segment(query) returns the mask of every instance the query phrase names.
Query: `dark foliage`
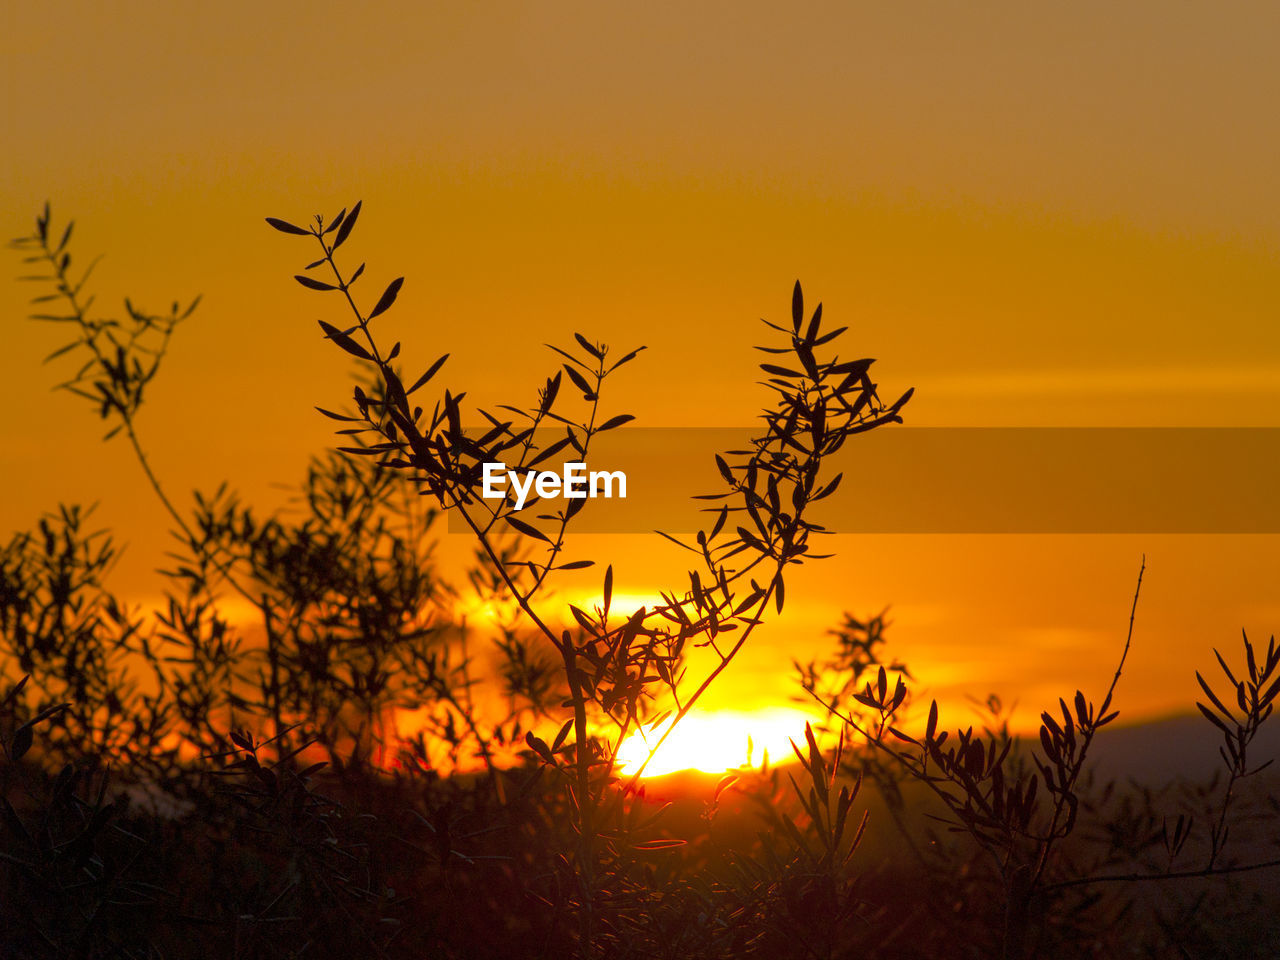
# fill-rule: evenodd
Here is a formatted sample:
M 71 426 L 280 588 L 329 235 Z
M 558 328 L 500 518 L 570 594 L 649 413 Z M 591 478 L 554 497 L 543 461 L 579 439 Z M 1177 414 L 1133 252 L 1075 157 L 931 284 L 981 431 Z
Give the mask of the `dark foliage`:
M 614 609 L 613 567 L 605 561 L 598 606 L 561 609 L 548 589 L 558 570 L 589 568 L 596 560 L 563 555 L 581 499 L 564 508 L 481 498 L 480 464 L 501 459 L 519 469 L 587 459 L 593 438 L 633 419 L 602 406 L 607 380 L 637 357 L 576 334 L 531 403 L 477 411 L 482 427 L 463 429 L 465 392 L 434 391 L 446 356 L 407 376 L 370 324 L 397 304 L 404 280 L 394 280 L 362 311 L 353 288 L 365 265 L 345 273 L 335 258 L 362 213 L 359 205 L 303 227 L 269 217 L 270 226 L 317 248 L 297 282 L 348 311 L 320 323 L 325 337 L 362 369 L 349 409 L 320 411 L 338 424 L 342 446 L 310 464 L 290 510 L 264 517 L 222 487 L 181 511 L 165 493 L 141 445 L 136 415 L 175 329 L 196 305 L 155 318 L 125 303 L 126 320 L 95 319 L 67 251 L 72 228 L 54 233 L 47 207 L 19 247 L 42 272 L 41 318 L 73 331 L 61 350 L 81 363 L 66 383 L 132 444 L 147 481 L 171 514 L 178 545 L 167 560 L 168 596 L 159 610 L 132 609 L 109 590 L 114 544 L 80 509 L 64 507 L 0 549 L 0 955 L 19 957 L 798 957 L 1265 956 L 1276 944 L 1240 929 L 1268 907 L 1244 881 L 1277 864 L 1275 852 L 1228 843 L 1233 827 L 1262 837 L 1276 814 L 1243 788 L 1262 766 L 1250 750 L 1280 688 L 1280 651 L 1246 645 L 1240 680 L 1220 656 L 1230 692 L 1201 678 L 1204 714 L 1222 734 L 1227 780 L 1170 797 L 1092 784 L 1086 762 L 1097 733 L 1114 719 L 1115 680 L 1098 707 L 1081 692 L 1043 715 L 1038 745 L 1018 742 L 994 698 L 984 729 L 944 730 L 935 705 L 913 722 L 908 669 L 882 660 L 885 616 L 842 624 L 833 659 L 801 668 L 802 688 L 829 706 L 831 747 L 810 728 L 791 765 L 683 784 L 666 805 L 652 782 L 619 772 L 618 749 L 636 731 L 652 732 L 655 750 L 769 617 L 783 613 L 787 581 L 823 533 L 805 511 L 839 487 L 822 463 L 858 433 L 896 421 L 910 394 L 882 404 L 867 361 L 829 355 L 845 329 L 825 330 L 796 283 L 789 324 L 766 324 L 777 337 L 762 368 L 773 400 L 750 447 L 715 455 L 724 488 L 707 496 L 709 525 L 688 542 L 671 538 L 693 564 L 655 608 Z M 475 535 L 476 561 L 457 587 L 432 562 L 432 522 L 452 509 Z M 695 644 L 719 655 L 708 674 L 688 678 L 683 655 Z M 478 629 L 461 614 L 467 599 L 498 612 Z

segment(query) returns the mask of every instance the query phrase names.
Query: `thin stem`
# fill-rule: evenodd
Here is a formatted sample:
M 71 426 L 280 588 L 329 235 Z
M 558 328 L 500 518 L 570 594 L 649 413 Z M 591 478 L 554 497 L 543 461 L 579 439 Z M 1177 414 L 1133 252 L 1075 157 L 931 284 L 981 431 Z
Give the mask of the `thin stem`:
M 852 717 L 841 712 L 835 704 L 828 702 L 812 690 L 808 690 L 810 696 L 831 714 L 846 724 L 874 748 L 885 753 L 910 772 L 914 778 L 926 786 L 953 812 L 960 808 L 955 799 L 938 785 L 938 778 L 927 773 L 927 751 L 920 767 L 914 766 L 910 757 L 893 749 L 882 740 L 885 721 L 882 721 L 879 731 L 873 736 Z M 974 829 L 967 821 L 961 819 L 962 824 L 981 849 L 991 856 L 999 873 L 1004 876 L 1005 865 L 985 837 Z M 980 795 L 975 798 L 984 803 L 984 812 L 990 813 L 990 807 Z
M 1211 834 L 1211 849 L 1207 869 L 1212 871 L 1225 845 L 1225 824 L 1235 785 L 1240 778 L 1238 765 L 1233 767 L 1226 785 L 1218 821 Z
M 563 547 L 564 539 L 570 517 L 566 508 L 561 514 L 560 525 L 555 542 L 549 551 L 545 565 L 528 592 L 529 597 L 539 590 Z M 602 357 L 595 373 L 596 382 L 590 417 L 585 429 L 582 445 L 581 458 L 585 461 L 594 429 L 599 407 L 600 392 L 604 377 Z
M 1280 858 L 1238 866 L 1218 867 L 1209 867 L 1201 869 L 1162 873 L 1136 873 L 1093 876 L 1061 881 L 1043 885 L 1040 889 L 1042 893 L 1075 887 L 1101 883 L 1178 880 L 1228 875 L 1280 867 Z
M 164 507 L 191 543 L 195 543 L 196 539 L 190 528 L 168 497 L 152 468 L 148 457 L 141 445 L 133 423 L 132 416 L 122 415 L 127 436 L 150 485 Z M 248 599 L 253 599 L 235 583 L 226 570 L 221 570 L 223 574 L 232 585 Z
M 757 605 L 756 614 L 748 624 L 741 636 L 727 654 L 723 655 L 720 661 L 679 709 L 672 720 L 638 768 L 630 777 L 628 783 L 628 789 L 633 787 L 651 760 L 679 723 L 690 711 L 716 678 L 725 670 L 746 643 L 754 629 L 761 621 L 761 617 L 775 591 L 777 581 L 775 577 Z
M 164 508 L 202 559 L 210 561 L 232 588 L 251 603 L 256 603 L 255 599 L 232 575 L 229 565 L 224 565 L 207 550 L 207 545 L 199 543 L 191 528 L 167 495 L 146 454 L 136 430 L 133 413 L 125 403 L 112 402 L 111 407 L 119 416 L 127 436 L 149 484 Z M 110 366 L 97 341 L 98 328 L 86 316 L 87 306 L 79 301 L 80 286 L 73 286 L 69 281 L 66 268 L 46 239 L 41 239 L 42 253 L 53 269 L 56 280 L 56 288 L 69 305 L 75 323 L 80 327 L 83 343 L 89 348 L 102 371 L 110 371 Z
M 1055 805 L 1053 815 L 1030 881 L 1029 890 L 1035 889 L 1048 863 L 1050 852 L 1058 836 L 1057 832 L 1060 820 L 1067 805 L 1067 797 L 1073 796 L 1074 787 L 1083 769 L 1088 751 L 1098 728 L 1096 721 L 1104 718 L 1110 706 L 1130 650 L 1145 565 L 1145 555 L 1143 555 L 1131 607 L 1130 618 L 1124 647 L 1113 678 L 1095 719 L 1083 736 L 1080 751 L 1067 782 Z

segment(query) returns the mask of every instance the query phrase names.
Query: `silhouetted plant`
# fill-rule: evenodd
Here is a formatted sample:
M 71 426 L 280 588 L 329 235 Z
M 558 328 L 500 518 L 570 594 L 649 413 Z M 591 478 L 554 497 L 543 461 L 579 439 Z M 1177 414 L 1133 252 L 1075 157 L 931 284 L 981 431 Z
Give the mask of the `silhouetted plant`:
M 635 419 L 628 413 L 602 419 L 600 400 L 606 378 L 645 349 L 636 347 L 610 363 L 610 348 L 575 333 L 576 347 L 551 347 L 566 363 L 545 381 L 534 406 L 478 410 L 487 425 L 478 437 L 463 430 L 461 395 L 445 390 L 429 412 L 412 397 L 440 372 L 447 355 L 430 363 L 408 388 L 395 364 L 402 345 L 380 346 L 370 323 L 395 305 L 404 278 L 393 280 L 366 313 L 351 292 L 365 264 L 344 275 L 333 255 L 350 236 L 362 208 L 359 203 L 328 221 L 320 215 L 306 228 L 272 217 L 267 223 L 283 233 L 312 238 L 320 253 L 305 269 L 328 268 L 324 281 L 309 272 L 294 278 L 311 291 L 341 294 L 354 324 L 344 329 L 320 320 L 322 330 L 341 350 L 376 371 L 383 388 L 380 398 L 355 388 L 355 415 L 320 411 L 346 425 L 344 435 L 375 435 L 366 446 L 340 448 L 351 455 L 376 457 L 379 465 L 404 472 L 421 492 L 462 517 L 515 602 L 561 659 L 571 715 L 550 745 L 530 731 L 529 748 L 569 786 L 578 841 L 575 861 L 583 953 L 593 953 L 602 868 L 626 851 L 613 837 L 634 838 L 618 828 L 627 805 L 626 792 L 615 788 L 618 750 L 628 733 L 655 720 L 647 710 L 650 683 L 664 685 L 674 706 L 674 720 L 657 739 L 650 757 L 746 643 L 768 607 L 784 608 L 786 568 L 811 558 L 809 537 L 822 529 L 804 517 L 807 506 L 833 493 L 841 480 L 820 481 L 821 463 L 856 434 L 899 419 L 910 390 L 892 405 L 883 405 L 869 376 L 870 360 L 820 360 L 817 351 L 843 334 L 844 328 L 822 332 L 820 305 L 806 324 L 800 284 L 795 286 L 790 327 L 765 324 L 783 336 L 785 346 L 760 348 L 771 354 L 792 356 L 795 367 L 760 364 L 778 401 L 763 414 L 766 431 L 753 439 L 751 448 L 715 457 L 728 491 L 711 497 L 735 502 L 719 508 L 714 525 L 696 535 L 696 546 L 668 538 L 697 555 L 701 565 L 688 573 L 688 589 L 663 593 L 664 605 L 625 612 L 611 622 L 613 566 L 605 571 L 601 606 L 591 613 L 570 605 L 572 629 L 559 629 L 539 599 L 553 570 L 590 566 L 593 560 L 563 561 L 565 533 L 587 500 L 578 498 L 554 513 L 533 514 L 537 500 L 520 509 L 506 499 L 495 505 L 481 496 L 483 464 L 513 460 L 516 472 L 545 463 L 567 449 L 586 462 L 594 436 Z M 690 643 L 712 647 L 720 660 L 689 696 L 680 696 L 681 658 Z M 542 546 L 542 557 L 511 564 L 495 547 L 496 531 L 511 530 Z M 577 415 L 563 413 L 565 393 L 580 394 L 586 410 Z M 727 525 L 731 513 L 744 524 Z
M 654 607 L 615 610 L 614 569 L 603 557 L 600 602 L 584 610 L 552 595 L 556 572 L 594 564 L 564 553 L 582 499 L 561 510 L 480 497 L 480 464 L 504 459 L 517 470 L 587 459 L 595 437 L 632 419 L 607 413 L 600 396 L 615 370 L 636 358 L 576 334 L 531 402 L 479 410 L 480 426 L 464 429 L 464 392 L 417 400 L 441 375 L 443 356 L 411 378 L 400 370 L 401 346 L 380 344 L 370 324 L 398 303 L 399 279 L 363 311 L 334 253 L 351 237 L 361 205 L 330 220 L 270 225 L 320 246 L 298 282 L 343 302 L 351 319 L 321 329 L 364 369 L 350 409 L 321 411 L 339 424 L 344 447 L 313 459 L 289 509 L 263 516 L 223 486 L 182 510 L 166 495 L 144 451 L 137 415 L 175 329 L 196 305 L 155 318 L 125 303 L 126 320 L 93 320 L 84 280 L 70 275 L 70 228 L 54 231 L 47 206 L 19 249 L 45 269 L 40 318 L 65 324 L 75 336 L 57 353 L 81 355 L 79 371 L 63 386 L 91 400 L 113 434 L 125 433 L 176 528 L 163 605 L 132 610 L 107 588 L 115 547 L 77 508 L 63 508 L 0 549 L 0 672 L 15 682 L 1 705 L 0 907 L 26 905 L 20 924 L 0 925 L 0 951 L 24 957 L 530 956 L 757 957 L 1118 955 L 1125 915 L 1150 916 L 1149 956 L 1176 939 L 1210 956 L 1216 939 L 1238 956 L 1259 945 L 1238 938 L 1224 917 L 1260 917 L 1265 907 L 1225 885 L 1280 860 L 1241 857 L 1231 827 L 1273 825 L 1277 811 L 1241 794 L 1258 768 L 1256 738 L 1280 687 L 1280 654 L 1245 643 L 1246 672 L 1226 671 L 1228 695 L 1201 679 L 1205 713 L 1223 735 L 1224 777 L 1171 794 L 1094 785 L 1088 764 L 1130 648 L 1099 708 L 1080 694 L 1042 715 L 1038 749 L 1013 736 L 1003 704 L 988 698 L 981 729 L 941 730 L 937 704 L 914 720 L 908 668 L 884 657 L 885 616 L 844 620 L 831 659 L 800 666 L 803 689 L 832 707 L 829 749 L 812 727 L 795 750 L 799 766 L 740 771 L 673 807 L 651 800 L 640 772 L 620 773 L 618 747 L 638 730 L 657 750 L 770 614 L 783 612 L 788 569 L 818 556 L 810 506 L 838 488 L 823 466 L 853 435 L 896 420 L 908 397 L 882 404 L 865 360 L 827 358 L 844 329 L 826 330 L 794 287 L 790 324 L 766 324 L 779 338 L 762 367 L 773 400 L 748 446 L 715 457 L 724 487 L 708 496 L 708 527 L 680 545 L 694 564 Z M 489 617 L 466 619 L 461 593 L 434 566 L 431 525 L 452 509 L 473 534 L 477 555 L 462 580 Z M 1217 884 L 1187 899 L 1147 906 L 1132 893 L 1140 884 L 1177 880 Z M 868 828 L 866 781 L 874 785 L 897 832 Z M 688 679 L 683 657 L 693 644 L 717 655 L 706 675 Z
M 50 285 L 52 291 L 35 296 L 31 302 L 41 309 L 30 315 L 32 320 L 69 326 L 73 337 L 46 357 L 46 362 L 68 354 L 81 360 L 73 376 L 57 386 L 94 404 L 103 420 L 116 421 L 105 436 L 107 440 L 124 430 L 154 490 L 181 526 L 182 520 L 165 495 L 141 445 L 134 424 L 146 388 L 158 372 L 175 328 L 192 314 L 201 300 L 197 296 L 184 309 L 175 300 L 168 314 L 153 315 L 138 308 L 127 297 L 124 301 L 125 319 L 91 317 L 90 312 L 96 299 L 85 290 L 99 260 L 94 260 L 77 276 L 71 272 L 72 257 L 69 248 L 75 221 L 68 222 L 56 244 L 52 240 L 51 210 L 47 202 L 31 234 L 13 241 L 11 246 L 24 253 L 24 262 L 47 272 L 22 275 L 21 280 Z
M 1280 866 L 1280 858 L 1220 869 L 1216 866 L 1226 840 L 1228 811 L 1236 782 L 1266 766 L 1249 767 L 1246 754 L 1280 689 L 1280 658 L 1273 641 L 1261 658 L 1245 637 L 1248 678 L 1239 682 L 1216 651 L 1242 714 L 1238 718 L 1197 672 L 1197 678 L 1214 709 L 1201 702 L 1199 709 L 1225 735 L 1221 754 L 1230 774 L 1209 838 L 1207 864 L 1195 870 L 1175 870 L 1175 862 L 1192 833 L 1194 819 L 1182 813 L 1174 820 L 1157 812 L 1149 791 L 1138 807 L 1128 793 L 1116 811 L 1088 801 L 1082 792 L 1091 781 L 1085 765 L 1098 732 L 1118 717 L 1112 701 L 1130 648 L 1145 562 L 1144 558 L 1121 659 L 1101 705 L 1096 707 L 1080 692 L 1040 715 L 1039 750 L 1028 750 L 1010 731 L 997 699 L 990 702 L 995 723 L 976 733 L 972 726 L 950 733 L 941 729 L 937 702 L 931 703 L 922 735 L 904 731 L 903 714 L 910 697 L 902 665 L 879 665 L 875 647 L 884 639 L 882 616 L 863 623 L 847 617 L 836 658 L 822 666 L 798 666 L 804 690 L 824 704 L 846 733 L 855 734 L 872 749 L 845 764 L 846 773 L 860 778 L 870 769 L 882 784 L 890 812 L 910 843 L 909 827 L 900 816 L 902 784 L 910 780 L 923 786 L 940 802 L 948 830 L 968 837 L 978 855 L 961 874 L 978 895 L 955 891 L 968 912 L 999 903 L 1003 917 L 985 917 L 984 929 L 998 931 L 990 946 L 1006 957 L 1039 956 L 1080 934 L 1084 926 L 1070 921 L 1098 902 L 1098 896 L 1076 896 L 1090 887 L 1106 883 L 1175 880 Z M 1101 859 L 1096 847 L 1069 855 L 1061 849 L 1076 828 L 1081 809 L 1096 813 L 1104 844 Z M 1158 846 L 1166 852 L 1165 864 L 1138 872 L 1108 872 Z M 958 854 L 932 837 L 930 848 L 942 851 L 941 866 Z M 1054 924 L 1059 941 L 1051 946 L 1044 938 Z M 876 664 L 874 680 L 861 679 Z M 918 857 L 922 847 L 910 844 Z

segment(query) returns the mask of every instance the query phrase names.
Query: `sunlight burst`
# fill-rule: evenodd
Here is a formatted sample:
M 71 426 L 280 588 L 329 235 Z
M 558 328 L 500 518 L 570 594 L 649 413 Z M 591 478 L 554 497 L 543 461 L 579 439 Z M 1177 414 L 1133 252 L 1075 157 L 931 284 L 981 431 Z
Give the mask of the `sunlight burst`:
M 644 768 L 642 776 L 651 777 L 686 770 L 719 773 L 748 766 L 759 767 L 766 759 L 785 760 L 792 756 L 791 739 L 803 745 L 805 723 L 814 721 L 813 715 L 794 707 L 772 707 L 755 710 L 720 710 L 692 713 L 685 718 Z M 618 751 L 618 759 L 623 775 L 635 774 L 671 723 L 668 719 L 655 727 L 630 735 Z

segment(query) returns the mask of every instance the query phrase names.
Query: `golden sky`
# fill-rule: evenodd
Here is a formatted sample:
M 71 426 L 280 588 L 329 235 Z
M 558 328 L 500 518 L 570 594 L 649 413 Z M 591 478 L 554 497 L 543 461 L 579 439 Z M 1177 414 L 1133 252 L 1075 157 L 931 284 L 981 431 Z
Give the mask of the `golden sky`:
M 332 435 L 311 405 L 337 405 L 348 392 L 348 371 L 314 326 L 329 305 L 290 280 L 307 255 L 261 222 L 268 215 L 298 220 L 364 199 L 362 222 L 346 249 L 369 262 L 367 296 L 401 273 L 409 279 L 386 327 L 404 340 L 411 367 L 452 352 L 444 383 L 487 403 L 523 402 L 553 365 L 538 345 L 583 332 L 621 347 L 651 347 L 617 382 L 616 405 L 649 426 L 746 424 L 763 398 L 752 374 L 759 317 L 783 318 L 795 278 L 876 366 L 887 393 L 914 386 L 910 425 L 1280 426 L 1280 126 L 1274 46 L 1280 11 L 1273 3 L 882 4 L 653 3 L 96 3 L 6 4 L 0 22 L 5 158 L 0 167 L 0 219 L 11 237 L 27 232 L 41 202 L 77 219 L 76 259 L 106 252 L 96 284 L 104 311 L 126 294 L 153 308 L 203 292 L 205 304 L 179 336 L 139 424 L 172 493 L 229 482 L 268 505 Z M 1103 686 L 1120 646 L 1140 555 L 1150 564 L 1122 706 L 1147 715 L 1188 706 L 1212 646 L 1235 649 L 1241 627 L 1264 639 L 1280 621 L 1277 536 L 900 536 L 838 537 L 839 558 L 803 571 L 788 588 L 790 611 L 721 687 L 724 699 L 786 698 L 779 682 L 790 655 L 818 654 L 841 610 L 895 609 L 892 642 L 932 691 L 999 691 L 1034 716 L 1043 697 Z M 24 322 L 26 286 L 0 283 L 6 333 L 0 359 L 2 530 L 22 529 L 60 501 L 100 501 L 98 517 L 131 543 L 117 585 L 142 597 L 155 592 L 166 523 L 119 440 L 110 444 L 76 398 L 48 393 L 57 371 L 38 366 L 60 332 Z M 680 579 L 680 558 L 640 537 L 584 540 L 583 550 L 625 549 L 620 575 L 637 594 Z

